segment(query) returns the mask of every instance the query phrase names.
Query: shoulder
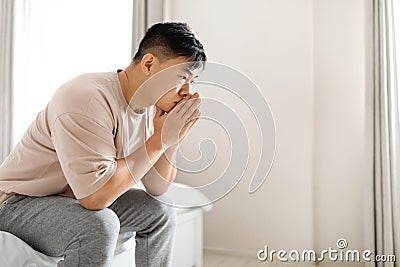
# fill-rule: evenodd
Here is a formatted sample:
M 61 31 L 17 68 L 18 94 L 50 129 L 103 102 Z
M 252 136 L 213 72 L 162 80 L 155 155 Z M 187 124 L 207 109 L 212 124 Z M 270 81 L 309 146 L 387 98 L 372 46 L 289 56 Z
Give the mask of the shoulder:
M 113 116 L 113 108 L 118 104 L 112 89 L 116 86 L 115 73 L 91 73 L 81 75 L 63 84 L 56 92 L 48 104 L 47 111 L 51 125 L 59 116 L 67 113 L 80 114 L 91 118 L 96 121 L 97 121 L 107 128 L 112 126 Z
M 88 73 L 76 77 L 62 85 L 55 93 L 49 104 L 55 111 L 64 112 L 86 112 L 89 105 L 93 98 L 105 101 L 110 100 L 110 93 L 108 93 L 113 85 L 112 73 Z

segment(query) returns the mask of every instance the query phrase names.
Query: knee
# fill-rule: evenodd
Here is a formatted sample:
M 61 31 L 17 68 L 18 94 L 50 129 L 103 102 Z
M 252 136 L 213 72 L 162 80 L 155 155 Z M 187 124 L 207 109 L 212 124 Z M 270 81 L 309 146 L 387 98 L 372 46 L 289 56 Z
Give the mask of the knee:
M 89 211 L 75 219 L 79 220 L 76 225 L 79 229 L 79 238 L 77 243 L 72 243 L 66 253 L 65 258 L 68 259 L 75 257 L 78 257 L 80 262 L 79 266 L 109 266 L 113 257 L 120 229 L 120 223 L 118 217 L 112 210 L 104 209 L 105 210 L 93 211 Z M 79 256 L 74 256 L 74 253 L 79 253 Z M 68 256 L 69 253 L 72 256 Z
M 86 224 L 83 230 L 88 234 L 96 237 L 97 240 L 101 242 L 102 241 L 106 244 L 111 244 L 116 243 L 120 230 L 120 222 L 118 217 L 112 210 L 108 209 L 105 209 L 97 211 L 92 211 L 90 216 L 86 219 Z
M 93 224 L 96 229 L 104 235 L 111 238 L 117 238 L 120 230 L 120 222 L 118 217 L 115 213 L 115 212 L 110 209 L 102 209 L 104 210 L 96 211 L 96 213 L 97 213 L 93 220 Z
M 154 199 L 153 198 L 154 203 L 153 204 L 153 208 L 154 214 L 158 215 L 157 216 L 163 223 L 166 226 L 172 231 L 175 229 L 176 221 L 176 208 L 161 202 L 161 201 Z

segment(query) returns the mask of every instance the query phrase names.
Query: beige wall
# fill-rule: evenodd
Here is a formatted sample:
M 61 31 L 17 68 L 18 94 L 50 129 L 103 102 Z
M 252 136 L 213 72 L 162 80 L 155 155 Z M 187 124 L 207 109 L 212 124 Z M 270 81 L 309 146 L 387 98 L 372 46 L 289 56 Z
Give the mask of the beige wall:
M 366 20 L 369 0 L 314 0 L 314 65 L 315 127 L 313 176 L 315 244 L 318 249 L 322 249 L 332 245 L 335 240 L 340 237 L 346 238 L 350 248 L 364 249 L 364 223 L 366 219 L 364 214 L 365 196 L 365 185 L 371 181 L 372 170 L 371 151 L 371 139 L 372 135 L 371 122 L 371 98 L 365 98 L 368 91 L 366 81 L 371 79 L 366 72 L 367 68 L 366 56 L 367 42 Z
M 252 195 L 247 193 L 248 180 L 242 181 L 236 189 L 214 205 L 213 211 L 205 215 L 205 247 L 252 254 L 265 245 L 275 249 L 298 249 L 325 248 L 333 246 L 339 237 L 345 237 L 353 249 L 363 245 L 363 182 L 369 169 L 365 116 L 365 47 L 364 30 L 365 0 L 254 0 L 250 1 L 206 0 L 169 0 L 170 19 L 188 23 L 204 44 L 210 60 L 233 66 L 248 75 L 260 88 L 270 103 L 276 122 L 277 144 L 276 158 L 268 179 L 257 193 Z M 185 182 L 185 177 L 181 175 L 179 179 Z
M 213 210 L 205 216 L 205 246 L 208 247 L 239 251 L 253 254 L 265 245 L 277 248 L 309 248 L 313 241 L 312 194 L 312 137 L 313 133 L 312 42 L 312 2 L 308 0 L 242 1 L 215 1 L 171 0 L 171 20 L 187 21 L 205 45 L 210 60 L 226 64 L 236 68 L 248 75 L 260 88 L 270 103 L 276 121 L 277 147 L 275 162 L 267 180 L 259 191 L 252 195 L 247 193 L 248 179 L 244 179 L 230 194 L 215 204 Z

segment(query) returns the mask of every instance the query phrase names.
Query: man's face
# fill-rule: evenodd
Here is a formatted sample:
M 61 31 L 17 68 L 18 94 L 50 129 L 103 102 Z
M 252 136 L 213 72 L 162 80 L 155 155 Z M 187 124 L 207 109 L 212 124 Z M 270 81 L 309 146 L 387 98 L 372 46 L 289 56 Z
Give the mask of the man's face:
M 175 107 L 183 98 L 191 96 L 191 84 L 197 76 L 196 71 L 191 70 L 188 68 L 189 64 L 183 64 L 191 61 L 186 58 L 182 57 L 178 57 L 180 58 L 171 59 L 164 62 L 160 65 L 160 71 L 164 70 L 169 72 L 167 77 L 173 82 L 174 86 L 173 88 L 169 90 L 159 98 L 155 105 L 159 108 L 167 113 Z

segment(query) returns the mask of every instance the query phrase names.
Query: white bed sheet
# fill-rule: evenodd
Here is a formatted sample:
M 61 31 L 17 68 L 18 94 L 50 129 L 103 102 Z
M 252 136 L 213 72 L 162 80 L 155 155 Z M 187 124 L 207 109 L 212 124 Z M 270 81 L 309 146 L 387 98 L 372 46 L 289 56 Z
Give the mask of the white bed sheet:
M 5 267 L 53 267 L 57 266 L 57 262 L 63 258 L 61 257 L 50 257 L 39 252 L 30 247 L 29 245 L 19 238 L 7 232 L 0 231 L 0 266 Z M 135 266 L 134 261 L 134 253 L 135 243 L 134 236 L 120 235 L 118 241 L 112 265 L 112 267 L 130 267 Z

